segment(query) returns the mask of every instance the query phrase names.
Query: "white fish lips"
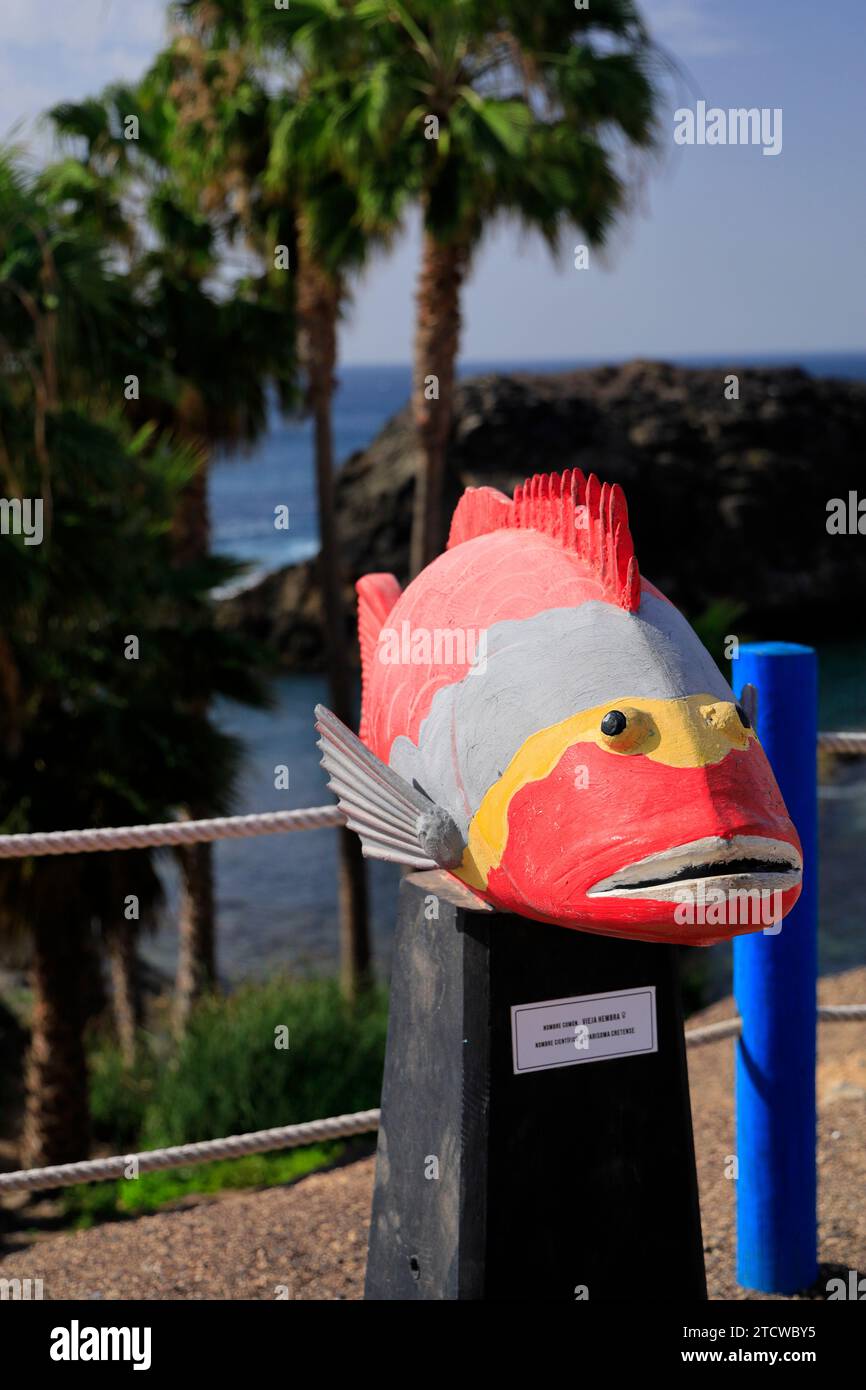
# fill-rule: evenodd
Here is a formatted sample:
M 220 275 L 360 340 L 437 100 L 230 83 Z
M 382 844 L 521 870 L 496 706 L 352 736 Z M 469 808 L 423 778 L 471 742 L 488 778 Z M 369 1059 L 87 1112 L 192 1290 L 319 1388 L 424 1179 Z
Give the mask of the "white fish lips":
M 799 885 L 802 875 L 802 859 L 793 844 L 769 837 L 738 835 L 728 839 L 716 836 L 697 840 L 659 852 L 627 865 L 596 883 L 588 891 L 588 897 L 648 899 L 659 901 L 679 901 L 677 895 L 687 891 L 696 891 L 700 884 L 724 892 L 748 889 L 784 891 Z M 725 874 L 725 864 L 750 859 L 756 861 L 755 873 L 742 870 Z M 691 867 L 704 869 L 708 865 L 718 865 L 718 874 L 701 873 L 692 878 L 674 876 Z M 784 869 L 761 872 L 759 864 L 779 863 Z M 662 879 L 670 874 L 671 882 L 646 885 L 647 878 Z

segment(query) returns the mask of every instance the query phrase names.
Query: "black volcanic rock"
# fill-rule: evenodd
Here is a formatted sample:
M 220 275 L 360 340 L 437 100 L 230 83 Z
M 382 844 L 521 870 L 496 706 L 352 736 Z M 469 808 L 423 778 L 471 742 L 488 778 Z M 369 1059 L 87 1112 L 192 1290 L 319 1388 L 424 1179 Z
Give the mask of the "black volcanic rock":
M 449 451 L 448 512 L 466 485 L 492 485 L 509 493 L 530 474 L 577 467 L 624 486 L 641 570 L 693 619 L 722 599 L 738 605 L 737 634 L 805 640 L 866 634 L 866 537 L 827 534 L 827 501 L 853 490 L 866 497 L 866 383 L 812 378 L 801 369 L 747 368 L 683 369 L 659 362 L 635 361 L 623 365 L 551 375 L 491 375 L 466 380 L 459 386 Z M 391 570 L 405 583 L 414 474 L 414 439 L 408 408 L 395 415 L 368 449 L 351 455 L 338 477 L 337 495 L 344 564 L 349 582 L 370 571 Z M 321 661 L 320 609 L 312 561 L 282 570 L 222 604 L 222 619 L 274 644 L 287 668 L 316 669 Z M 725 400 L 725 378 L 732 373 L 739 377 L 740 400 Z M 355 651 L 354 628 L 345 636 Z

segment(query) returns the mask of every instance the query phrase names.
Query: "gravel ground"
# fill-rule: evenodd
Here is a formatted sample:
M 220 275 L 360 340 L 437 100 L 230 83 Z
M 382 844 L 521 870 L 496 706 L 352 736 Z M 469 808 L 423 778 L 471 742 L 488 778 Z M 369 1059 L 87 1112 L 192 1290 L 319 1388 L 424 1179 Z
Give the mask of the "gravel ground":
M 368 1222 L 375 1160 L 369 1158 L 346 1167 L 312 1175 L 292 1186 L 221 1195 L 153 1215 L 102 1225 L 93 1229 L 45 1238 L 0 1260 L 0 1278 L 42 1277 L 45 1299 L 307 1299 L 358 1299 L 362 1297 Z
M 292 1186 L 192 1201 L 172 1210 L 79 1232 L 42 1237 L 0 1258 L 0 1278 L 43 1278 L 45 1299 L 170 1299 L 361 1299 L 374 1161 L 369 1158 L 329 1172 L 313 1175 Z M 866 1266 L 866 1022 L 825 1024 L 819 1029 L 819 1199 L 821 1280 L 806 1297 L 820 1297 L 829 1274 Z M 712 1299 L 755 1298 L 734 1283 L 734 1185 L 725 1175 L 727 1156 L 733 1153 L 733 1043 L 728 1041 L 690 1050 L 689 1063 L 709 1293 Z M 825 1004 L 866 1001 L 866 968 L 822 980 L 819 995 Z M 730 1016 L 734 1007 L 727 999 L 689 1020 L 692 1026 Z

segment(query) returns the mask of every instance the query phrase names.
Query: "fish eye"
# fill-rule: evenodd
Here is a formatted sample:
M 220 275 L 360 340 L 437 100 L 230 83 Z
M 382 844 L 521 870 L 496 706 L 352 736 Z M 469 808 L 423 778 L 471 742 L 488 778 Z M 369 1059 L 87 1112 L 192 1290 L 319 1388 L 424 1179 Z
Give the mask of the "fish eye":
M 751 728 L 749 718 L 745 710 L 741 704 L 737 703 L 735 707 L 738 716 L 742 725 L 747 729 Z
M 611 710 L 603 717 L 600 727 L 603 734 L 608 737 L 614 737 L 622 733 L 625 729 L 627 725 L 627 720 L 625 715 L 619 710 Z

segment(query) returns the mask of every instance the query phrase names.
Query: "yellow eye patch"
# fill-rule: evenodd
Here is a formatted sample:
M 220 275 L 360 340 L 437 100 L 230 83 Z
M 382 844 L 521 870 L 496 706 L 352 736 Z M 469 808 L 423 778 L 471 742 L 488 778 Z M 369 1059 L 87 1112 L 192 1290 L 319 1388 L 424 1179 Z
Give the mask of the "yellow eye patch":
M 503 774 L 486 793 L 469 826 L 468 844 L 461 867 L 453 872 L 470 887 L 485 888 L 490 871 L 500 864 L 507 842 L 509 805 L 514 795 L 525 785 L 548 777 L 568 749 L 579 742 L 592 742 L 612 756 L 640 755 L 671 767 L 700 767 L 719 762 L 734 748 L 745 749 L 756 734 L 742 724 L 734 702 L 718 702 L 712 695 L 704 694 L 671 700 L 643 699 L 627 696 L 582 712 L 530 736 L 516 753 Z M 621 733 L 603 734 L 602 722 L 611 711 L 620 711 L 627 721 Z

